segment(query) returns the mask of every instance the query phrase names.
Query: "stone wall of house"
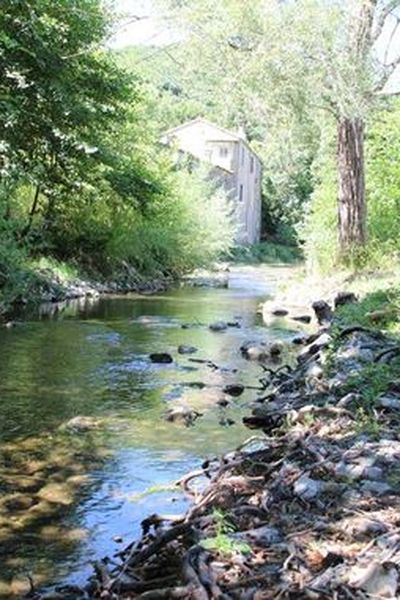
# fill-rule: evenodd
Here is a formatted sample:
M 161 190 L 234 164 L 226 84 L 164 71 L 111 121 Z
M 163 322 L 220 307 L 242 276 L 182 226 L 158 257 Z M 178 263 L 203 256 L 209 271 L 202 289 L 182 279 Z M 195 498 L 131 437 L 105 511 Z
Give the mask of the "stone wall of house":
M 236 135 L 220 129 L 212 124 L 202 120 L 189 122 L 186 126 L 178 127 L 161 140 L 165 143 L 174 144 L 180 150 L 214 166 L 211 172 L 211 176 L 219 181 L 227 192 L 232 204 L 232 217 L 237 226 L 236 243 L 241 244 L 254 244 L 260 240 L 261 220 L 261 181 L 262 171 L 261 162 L 245 141 Z

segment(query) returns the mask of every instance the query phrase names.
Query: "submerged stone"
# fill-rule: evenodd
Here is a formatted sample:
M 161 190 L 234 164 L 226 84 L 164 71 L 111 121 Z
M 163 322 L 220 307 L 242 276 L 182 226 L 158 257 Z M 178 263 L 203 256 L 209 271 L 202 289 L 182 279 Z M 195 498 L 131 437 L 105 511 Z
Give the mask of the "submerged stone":
M 179 345 L 178 348 L 178 353 L 181 354 L 192 354 L 198 352 L 198 350 L 196 347 L 188 345 Z

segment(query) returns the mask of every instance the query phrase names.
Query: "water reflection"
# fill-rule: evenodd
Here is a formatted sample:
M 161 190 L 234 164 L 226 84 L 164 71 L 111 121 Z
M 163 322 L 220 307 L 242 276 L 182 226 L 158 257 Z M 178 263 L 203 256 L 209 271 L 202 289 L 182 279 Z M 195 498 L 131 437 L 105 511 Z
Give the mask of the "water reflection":
M 90 569 L 90 560 L 117 549 L 116 535 L 130 538 L 138 532 L 141 519 L 150 512 L 181 512 L 185 505 L 181 495 L 163 489 L 206 456 L 225 451 L 248 436 L 240 424 L 244 407 L 255 398 L 256 392 L 251 390 L 221 406 L 222 388 L 228 383 L 255 384 L 261 369 L 241 358 L 239 347 L 245 339 L 265 340 L 291 334 L 278 328 L 264 328 L 256 314 L 257 305 L 271 290 L 274 280 L 286 271 L 243 269 L 232 273 L 230 289 L 177 289 L 152 297 L 127 296 L 92 299 L 42 308 L 41 312 L 22 326 L 0 332 L 0 553 L 0 597 L 19 596 L 28 585 L 27 574 L 32 573 L 37 584 L 63 579 L 72 582 L 83 581 Z M 176 404 L 191 407 L 204 415 L 191 427 L 168 423 L 162 418 L 168 407 Z M 222 369 L 215 370 L 176 352 L 180 344 L 197 346 L 197 359 L 210 359 Z M 61 425 L 79 414 L 95 418 L 96 427 L 82 430 L 65 428 Z M 221 333 L 209 331 L 207 324 L 220 320 L 240 320 L 241 328 L 232 327 Z M 175 360 L 171 365 L 159 365 L 149 362 L 150 352 L 169 352 Z M 149 487 L 159 493 L 142 494 Z

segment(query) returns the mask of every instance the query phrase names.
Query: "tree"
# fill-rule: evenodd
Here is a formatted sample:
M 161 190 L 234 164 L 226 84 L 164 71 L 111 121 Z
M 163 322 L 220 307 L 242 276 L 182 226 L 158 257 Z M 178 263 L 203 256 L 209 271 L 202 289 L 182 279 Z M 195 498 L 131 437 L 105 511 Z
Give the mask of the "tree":
M 332 118 L 336 124 L 337 145 L 338 215 L 338 238 L 342 259 L 364 245 L 367 239 L 364 158 L 364 139 L 366 123 L 372 107 L 379 102 L 379 95 L 400 62 L 395 43 L 400 21 L 397 12 L 400 0 L 303 0 L 280 2 L 276 0 L 255 0 L 250 3 L 226 0 L 217 4 L 208 0 L 185 1 L 176 10 L 176 14 L 186 25 L 185 45 L 191 44 L 196 56 L 192 63 L 198 74 L 205 73 L 206 82 L 213 82 L 211 96 L 223 105 L 220 114 L 229 112 L 244 123 L 261 147 L 276 144 L 275 160 L 281 152 L 281 160 L 295 154 L 295 161 L 304 160 L 305 146 L 299 145 L 299 128 L 312 134 L 308 146 L 311 150 L 304 163 L 308 166 L 318 139 L 318 131 Z M 277 172 L 283 172 L 276 159 Z
M 400 54 L 387 62 L 390 43 L 398 29 L 399 21 L 394 11 L 400 5 L 400 1 L 356 0 L 350 8 L 346 31 L 345 40 L 345 50 L 343 60 L 353 69 L 354 77 L 347 79 L 348 69 L 333 69 L 328 56 L 323 65 L 325 72 L 325 91 L 327 99 L 335 113 L 337 124 L 338 213 L 339 245 L 342 256 L 346 258 L 347 253 L 365 245 L 367 239 L 366 222 L 367 205 L 366 207 L 364 152 L 365 119 L 377 93 L 381 91 L 400 62 Z M 395 20 L 387 48 L 384 53 L 384 61 L 380 64 L 374 61 L 374 51 L 390 16 Z M 337 89 L 344 91 L 338 94 Z
M 117 69 L 109 53 L 101 46 L 109 26 L 109 20 L 100 0 L 4 0 L 0 16 L 0 169 L 3 187 L 13 188 L 23 183 L 30 184 L 32 191 L 32 200 L 27 222 L 22 233 L 27 235 L 41 203 L 45 198 L 45 225 L 49 226 L 56 203 L 78 190 L 95 164 L 103 160 L 102 137 L 115 126 L 116 122 L 124 119 L 126 103 L 136 101 L 129 79 L 121 69 Z M 11 212 L 8 204 L 6 214 Z

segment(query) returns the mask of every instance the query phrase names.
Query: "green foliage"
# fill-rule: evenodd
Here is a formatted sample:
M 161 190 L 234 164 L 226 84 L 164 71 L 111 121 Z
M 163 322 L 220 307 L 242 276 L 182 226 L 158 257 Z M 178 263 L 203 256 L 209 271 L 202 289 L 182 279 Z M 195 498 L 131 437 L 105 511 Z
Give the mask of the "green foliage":
M 293 263 L 301 260 L 302 257 L 301 252 L 298 247 L 294 245 L 290 246 L 281 244 L 274 242 L 263 242 L 250 246 L 244 246 L 233 248 L 228 255 L 229 260 L 231 260 L 237 263 L 252 263 L 256 264 L 261 263 Z
M 214 550 L 223 555 L 244 554 L 250 554 L 252 550 L 248 544 L 235 540 L 230 534 L 234 533 L 235 529 L 224 512 L 218 509 L 214 509 L 212 515 L 215 525 L 215 536 L 202 541 L 201 544 L 205 549 Z

